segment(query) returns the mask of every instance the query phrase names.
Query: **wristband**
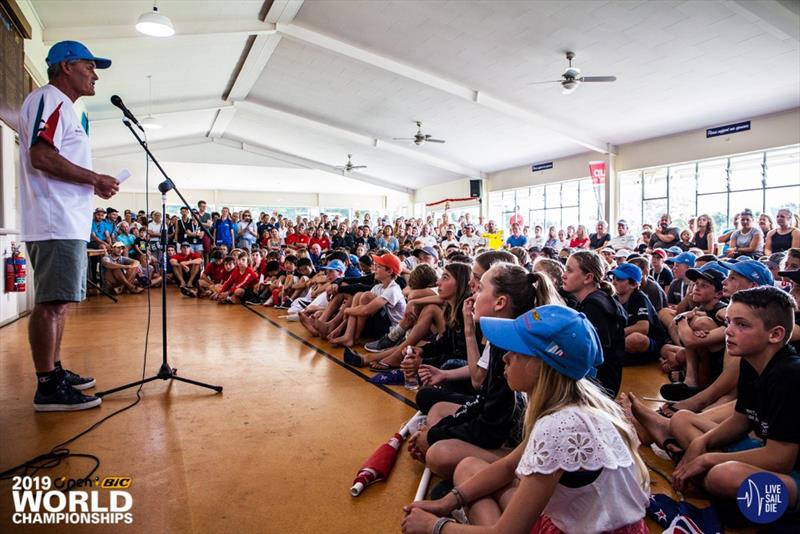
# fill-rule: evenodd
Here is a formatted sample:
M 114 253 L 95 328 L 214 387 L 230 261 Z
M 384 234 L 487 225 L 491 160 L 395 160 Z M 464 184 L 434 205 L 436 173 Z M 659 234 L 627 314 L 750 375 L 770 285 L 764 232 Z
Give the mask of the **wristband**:
M 455 519 L 448 517 L 443 517 L 438 519 L 433 528 L 432 534 L 440 534 L 445 524 L 452 522 L 455 522 Z
M 460 508 L 464 507 L 466 504 L 466 500 L 462 492 L 458 487 L 454 487 L 451 491 L 452 494 L 456 497 L 457 501 L 457 507 Z

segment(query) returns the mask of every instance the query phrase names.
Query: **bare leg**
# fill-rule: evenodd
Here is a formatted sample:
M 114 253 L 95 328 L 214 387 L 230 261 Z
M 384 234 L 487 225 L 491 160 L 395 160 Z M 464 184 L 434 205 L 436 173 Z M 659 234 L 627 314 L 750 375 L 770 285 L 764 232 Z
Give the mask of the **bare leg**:
M 193 286 L 200 272 L 200 265 L 196 264 L 191 267 L 188 280 L 186 285 Z
M 513 483 L 495 494 L 474 501 L 469 505 L 468 516 L 471 524 L 485 526 L 495 525 L 500 518 L 504 507 L 501 503 L 505 502 L 506 507 L 515 488 Z M 468 457 L 460 462 L 454 472 L 453 481 L 456 486 L 461 485 L 487 467 L 492 462 L 476 457 Z M 498 494 L 503 497 L 498 499 Z
M 708 432 L 719 425 L 722 421 L 733 413 L 735 405 L 734 400 L 728 403 L 698 414 L 684 410 L 677 413 L 669 420 L 669 432 L 680 444 L 684 448 L 688 447 L 691 442 L 696 438 Z
M 733 499 L 737 497 L 738 489 L 747 477 L 758 472 L 764 472 L 764 469 L 738 461 L 727 461 L 713 467 L 708 473 L 704 481 L 704 486 L 710 493 L 724 498 Z M 774 472 L 770 473 L 780 478 L 788 488 L 788 502 L 790 510 L 797 504 L 798 494 L 797 482 L 790 475 Z
M 491 450 L 483 449 L 467 442 L 456 439 L 448 439 L 435 442 L 429 449 L 426 454 L 426 465 L 430 468 L 432 472 L 447 480 L 452 478 L 457 465 L 463 460 L 468 457 L 476 457 L 488 462 L 492 462 L 502 457 L 510 451 L 501 449 Z
M 64 302 L 37 303 L 31 312 L 29 324 L 29 341 L 31 348 L 34 365 L 37 372 L 46 372 L 53 371 L 56 355 L 60 355 L 60 348 L 61 332 L 63 332 L 68 303 Z
M 177 261 L 169 260 L 173 268 L 173 274 L 176 279 L 181 287 L 184 287 L 186 284 L 184 280 L 184 272 L 182 266 L 179 265 Z

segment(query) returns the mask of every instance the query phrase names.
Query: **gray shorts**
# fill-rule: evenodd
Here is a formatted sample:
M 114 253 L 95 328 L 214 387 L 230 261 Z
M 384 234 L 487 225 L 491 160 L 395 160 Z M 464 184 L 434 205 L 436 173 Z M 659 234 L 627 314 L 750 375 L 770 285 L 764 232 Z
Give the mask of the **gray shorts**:
M 88 259 L 87 252 L 87 242 L 80 240 L 46 240 L 26 243 L 32 269 L 35 273 L 34 279 L 35 303 L 41 303 L 58 301 L 73 302 L 78 302 L 86 299 L 86 275 Z

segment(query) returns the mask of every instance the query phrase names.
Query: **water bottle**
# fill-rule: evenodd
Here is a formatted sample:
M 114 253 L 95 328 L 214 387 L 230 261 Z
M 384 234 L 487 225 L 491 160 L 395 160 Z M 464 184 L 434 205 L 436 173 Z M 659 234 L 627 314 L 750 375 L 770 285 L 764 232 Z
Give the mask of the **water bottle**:
M 419 387 L 419 381 L 415 372 L 409 373 L 404 373 L 404 385 L 406 389 L 411 390 L 417 390 Z M 411 346 L 408 346 L 406 350 L 406 354 L 404 358 L 404 361 L 409 358 L 413 358 L 413 352 Z

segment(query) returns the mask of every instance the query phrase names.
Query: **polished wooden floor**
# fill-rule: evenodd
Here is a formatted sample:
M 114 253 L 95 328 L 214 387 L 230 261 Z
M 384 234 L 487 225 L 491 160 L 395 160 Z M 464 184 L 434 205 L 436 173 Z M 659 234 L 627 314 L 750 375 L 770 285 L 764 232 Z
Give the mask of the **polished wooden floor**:
M 179 375 L 224 386 L 222 394 L 183 383 L 157 381 L 144 386 L 142 403 L 107 422 L 69 446 L 74 452 L 94 453 L 102 460 L 97 475 L 133 476 L 134 525 L 113 527 L 113 531 L 146 532 L 296 532 L 365 533 L 398 532 L 404 504 L 412 500 L 423 467 L 402 453 L 388 482 L 368 488 L 359 498 L 349 497 L 349 486 L 361 463 L 414 413 L 412 398 L 401 386 L 380 388 L 365 381 L 371 373 L 362 373 L 341 363 L 341 350 L 309 338 L 301 326 L 278 318 L 283 312 L 259 307 L 223 306 L 184 297 L 171 289 L 169 296 L 169 357 Z M 31 403 L 35 385 L 26 334 L 27 318 L 0 329 L 0 430 L 0 471 L 42 453 L 135 399 L 134 389 L 107 396 L 100 408 L 77 413 L 34 413 Z M 117 305 L 98 295 L 70 310 L 61 356 L 69 368 L 97 378 L 99 391 L 141 378 L 148 299 L 143 295 L 123 295 Z M 160 292 L 152 292 L 152 325 L 147 354 L 147 376 L 156 373 L 161 360 Z M 626 369 L 623 389 L 654 396 L 663 376 L 654 368 Z M 0 531 L 55 531 L 56 527 L 22 528 L 11 524 L 12 503 L 9 481 L 0 482 Z M 74 459 L 49 472 L 51 476 L 81 477 L 92 465 L 86 460 Z M 109 526 L 58 527 L 58 532 L 109 532 Z M 669 474 L 672 466 L 644 449 L 647 462 Z M 671 493 L 667 483 L 653 472 L 653 491 Z

